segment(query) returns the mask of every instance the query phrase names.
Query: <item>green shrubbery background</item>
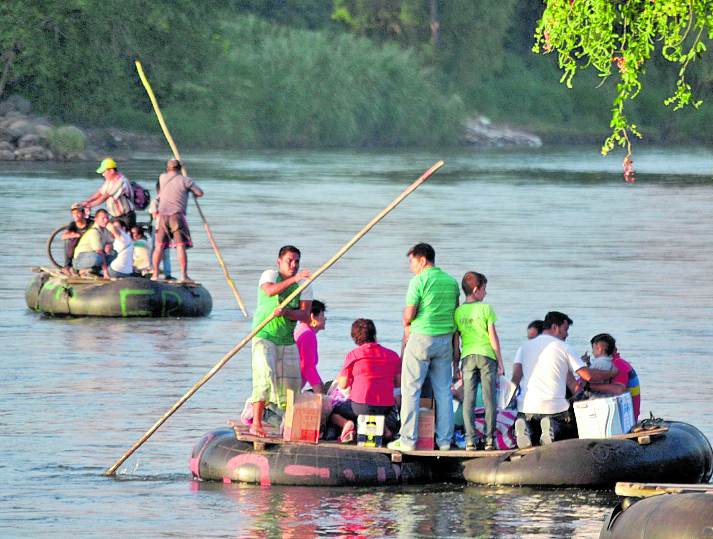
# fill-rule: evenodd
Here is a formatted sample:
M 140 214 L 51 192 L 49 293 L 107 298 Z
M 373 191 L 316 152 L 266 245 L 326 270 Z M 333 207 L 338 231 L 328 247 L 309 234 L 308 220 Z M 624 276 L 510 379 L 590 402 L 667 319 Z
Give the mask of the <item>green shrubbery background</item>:
M 461 136 L 463 119 L 470 115 L 485 115 L 493 121 L 525 127 L 543 136 L 565 141 L 600 140 L 607 134 L 613 92 L 608 83 L 585 71 L 576 78 L 573 90 L 561 85 L 555 57 L 531 53 L 532 35 L 542 6 L 527 0 L 430 0 L 423 2 L 412 0 L 226 0 L 219 2 L 200 0 L 121 0 L 4 0 L 0 7 L 0 100 L 16 93 L 32 101 L 35 113 L 49 115 L 58 122 L 141 130 L 156 130 L 152 108 L 134 68 L 134 60 L 141 60 L 173 135 L 183 146 L 223 148 L 260 147 L 407 146 L 453 144 Z M 699 111 L 670 111 L 662 102 L 673 90 L 676 70 L 654 61 L 647 68 L 644 90 L 628 113 L 649 141 L 708 141 L 712 74 L 704 62 L 693 66 L 692 79 L 697 97 L 706 100 Z

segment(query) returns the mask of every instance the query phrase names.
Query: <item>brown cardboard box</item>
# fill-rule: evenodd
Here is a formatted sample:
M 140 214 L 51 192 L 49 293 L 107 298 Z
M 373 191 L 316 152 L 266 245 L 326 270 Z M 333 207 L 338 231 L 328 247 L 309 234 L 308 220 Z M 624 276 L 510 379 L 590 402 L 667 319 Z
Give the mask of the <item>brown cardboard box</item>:
M 317 443 L 319 438 L 322 408 L 322 395 L 317 395 L 309 393 L 304 393 L 296 394 L 291 390 L 287 389 L 287 406 L 284 421 L 283 439 L 290 441 L 304 441 L 313 443 Z
M 435 446 L 434 440 L 435 436 L 435 415 L 433 399 L 421 398 L 419 408 L 416 449 L 427 450 L 433 450 Z

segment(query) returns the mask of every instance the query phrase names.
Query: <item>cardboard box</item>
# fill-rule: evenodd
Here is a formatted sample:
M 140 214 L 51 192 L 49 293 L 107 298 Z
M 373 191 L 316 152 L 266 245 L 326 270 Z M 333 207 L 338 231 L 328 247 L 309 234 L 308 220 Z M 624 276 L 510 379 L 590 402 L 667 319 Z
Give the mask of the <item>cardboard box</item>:
M 322 395 L 318 394 L 304 393 L 296 394 L 291 390 L 287 389 L 287 406 L 284 421 L 283 439 L 290 441 L 304 441 L 313 443 L 317 443 L 319 438 L 322 409 Z
M 359 415 L 357 421 L 357 445 L 367 447 L 381 447 L 383 438 L 385 416 L 379 415 Z
M 433 399 L 420 398 L 418 421 L 416 449 L 427 450 L 433 450 L 435 446 L 435 415 Z
M 633 408 L 630 395 L 626 393 L 621 395 L 575 402 L 574 407 L 578 430 L 579 439 L 599 439 L 624 433 L 628 433 L 634 423 L 633 416 Z

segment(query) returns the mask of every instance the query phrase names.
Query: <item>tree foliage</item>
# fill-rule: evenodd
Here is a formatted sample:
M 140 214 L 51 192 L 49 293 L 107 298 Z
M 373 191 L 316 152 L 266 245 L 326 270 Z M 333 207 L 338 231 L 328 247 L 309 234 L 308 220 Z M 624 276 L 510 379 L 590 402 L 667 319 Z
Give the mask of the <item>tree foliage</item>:
M 569 88 L 577 70 L 591 67 L 598 71 L 602 78 L 614 77 L 617 81 L 610 124 L 612 132 L 602 147 L 602 153 L 606 154 L 617 144 L 626 148 L 628 152 L 624 163 L 626 180 L 631 173 L 631 145 L 629 134 L 640 136 L 636 126 L 627 119 L 624 108 L 642 90 L 642 76 L 652 61 L 652 56 L 659 55 L 677 70 L 675 86 L 666 102 L 677 110 L 687 105 L 697 107 L 701 102 L 694 99 L 687 76 L 692 62 L 697 59 L 706 51 L 705 40 L 713 38 L 713 3 L 709 0 L 545 0 L 546 7 L 537 28 L 535 52 L 557 52 L 560 67 L 565 71 L 561 79 Z
M 113 111 L 124 111 L 145 100 L 135 74 L 134 61 L 139 58 L 152 73 L 152 80 L 169 96 L 176 80 L 195 76 L 217 45 L 204 3 L 187 0 L 57 0 L 3 0 L 0 4 L 0 55 L 4 76 L 0 82 L 0 97 L 9 90 L 29 96 L 39 110 L 65 120 L 97 122 L 111 118 Z

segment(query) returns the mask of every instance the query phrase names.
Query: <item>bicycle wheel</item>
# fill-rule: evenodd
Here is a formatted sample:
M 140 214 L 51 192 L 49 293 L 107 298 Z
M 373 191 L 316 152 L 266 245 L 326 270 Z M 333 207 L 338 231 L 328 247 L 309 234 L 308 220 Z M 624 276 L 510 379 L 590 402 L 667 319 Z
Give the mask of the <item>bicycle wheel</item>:
M 66 224 L 55 229 L 50 235 L 46 243 L 46 253 L 51 263 L 58 269 L 62 269 L 64 260 L 64 242 L 59 239 L 62 232 L 67 228 Z M 57 259 L 61 260 L 62 264 L 58 263 Z M 54 257 L 58 254 L 58 258 Z

